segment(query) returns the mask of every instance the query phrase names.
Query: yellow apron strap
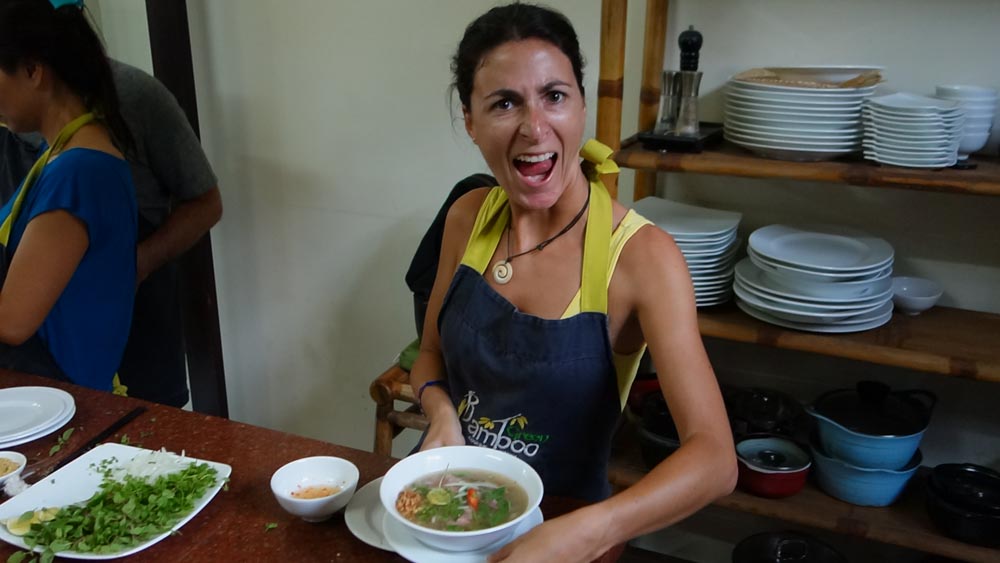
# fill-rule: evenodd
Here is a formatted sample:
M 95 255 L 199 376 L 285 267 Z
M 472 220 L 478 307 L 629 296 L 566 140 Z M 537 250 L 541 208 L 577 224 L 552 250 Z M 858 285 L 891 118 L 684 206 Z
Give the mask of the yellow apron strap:
M 53 143 L 39 158 L 33 165 L 14 198 L 10 213 L 0 225 L 0 246 L 8 246 L 13 225 L 18 216 L 27 193 L 41 174 L 44 167 L 48 162 L 51 155 L 60 151 L 69 140 L 78 130 L 96 119 L 94 113 L 87 113 L 75 119 L 65 126 L 59 133 Z
M 610 158 L 613 151 L 608 147 L 591 138 L 581 150 L 581 156 L 595 166 L 588 171 L 590 195 L 590 207 L 585 236 L 582 273 L 580 307 L 581 312 L 590 312 L 607 313 L 608 273 L 613 222 L 613 209 L 610 195 L 600 179 L 600 175 L 618 172 L 618 167 Z
M 461 263 L 472 268 L 481 274 L 484 272 L 498 245 L 504 229 L 510 220 L 510 210 L 506 194 L 502 188 L 498 186 L 491 190 L 479 211 Z

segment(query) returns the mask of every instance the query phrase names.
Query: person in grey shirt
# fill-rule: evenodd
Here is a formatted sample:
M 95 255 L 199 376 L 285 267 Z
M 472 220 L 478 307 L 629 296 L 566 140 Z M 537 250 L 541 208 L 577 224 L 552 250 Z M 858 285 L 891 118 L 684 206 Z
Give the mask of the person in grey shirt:
M 179 407 L 187 403 L 188 395 L 176 258 L 194 245 L 222 216 L 222 203 L 216 177 L 186 116 L 174 97 L 157 79 L 139 69 L 111 59 L 111 66 L 123 117 L 135 141 L 135 151 L 126 155 L 131 165 L 139 209 L 137 259 L 137 290 L 131 332 L 118 375 L 131 396 Z M 0 166 L 0 196 L 5 202 L 14 193 L 38 154 L 38 137 L 18 137 L 3 127 L 0 136 L 3 162 Z

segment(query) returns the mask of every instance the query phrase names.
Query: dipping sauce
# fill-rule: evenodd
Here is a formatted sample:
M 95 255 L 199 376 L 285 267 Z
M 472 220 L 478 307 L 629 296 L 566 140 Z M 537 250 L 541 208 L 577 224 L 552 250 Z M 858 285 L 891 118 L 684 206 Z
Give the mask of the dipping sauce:
M 4 458 L 0 458 L 0 476 L 6 475 L 14 471 L 19 467 L 18 463 L 8 459 Z
M 341 491 L 341 487 L 337 486 L 309 486 L 311 487 L 300 488 L 290 493 L 292 497 L 302 499 L 315 499 L 333 495 Z

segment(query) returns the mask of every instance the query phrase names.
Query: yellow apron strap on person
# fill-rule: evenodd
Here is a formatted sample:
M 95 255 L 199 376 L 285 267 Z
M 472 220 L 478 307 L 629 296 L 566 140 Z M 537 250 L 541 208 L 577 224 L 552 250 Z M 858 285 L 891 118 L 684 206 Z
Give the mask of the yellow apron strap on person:
M 116 372 L 113 377 L 113 386 L 112 393 L 115 395 L 123 396 L 127 397 L 128 386 L 121 384 L 119 376 Z
M 9 214 L 0 227 L 0 246 L 8 246 L 13 225 L 18 216 L 27 193 L 41 174 L 44 167 L 53 153 L 58 153 L 75 133 L 84 126 L 97 119 L 93 113 L 87 113 L 75 119 L 65 126 L 59 133 L 53 143 L 36 161 L 28 173 L 15 197 Z
M 594 167 L 588 173 L 590 184 L 590 207 L 585 236 L 581 287 L 580 312 L 592 312 L 607 313 L 608 286 L 607 282 L 613 219 L 613 208 L 610 196 L 599 175 L 619 172 L 618 166 L 610 157 L 613 153 L 612 149 L 591 138 L 585 143 L 579 154 Z
M 482 274 L 488 266 L 510 217 L 510 209 L 506 194 L 500 186 L 493 188 L 480 208 L 461 263 L 470 267 Z

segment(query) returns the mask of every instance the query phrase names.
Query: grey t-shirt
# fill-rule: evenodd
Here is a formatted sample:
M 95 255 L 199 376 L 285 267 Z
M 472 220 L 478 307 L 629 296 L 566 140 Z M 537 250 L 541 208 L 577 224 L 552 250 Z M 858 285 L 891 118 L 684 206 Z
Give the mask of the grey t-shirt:
M 110 60 L 113 75 L 120 101 L 122 115 L 134 138 L 136 153 L 129 155 L 140 215 L 155 226 L 161 225 L 169 213 L 173 202 L 192 199 L 202 195 L 217 186 L 217 179 L 184 112 L 168 89 L 154 77 L 139 69 L 118 61 Z
M 120 102 L 120 111 L 134 138 L 135 152 L 129 155 L 140 215 L 155 227 L 159 227 L 165 220 L 175 202 L 196 198 L 217 186 L 217 179 L 184 112 L 168 89 L 154 77 L 139 69 L 109 58 Z M 7 131 L 3 131 L 2 147 L 5 166 L 0 172 L 0 198 L 5 202 L 16 190 L 33 161 L 39 147 L 44 140 L 37 134 L 20 134 L 18 139 Z

